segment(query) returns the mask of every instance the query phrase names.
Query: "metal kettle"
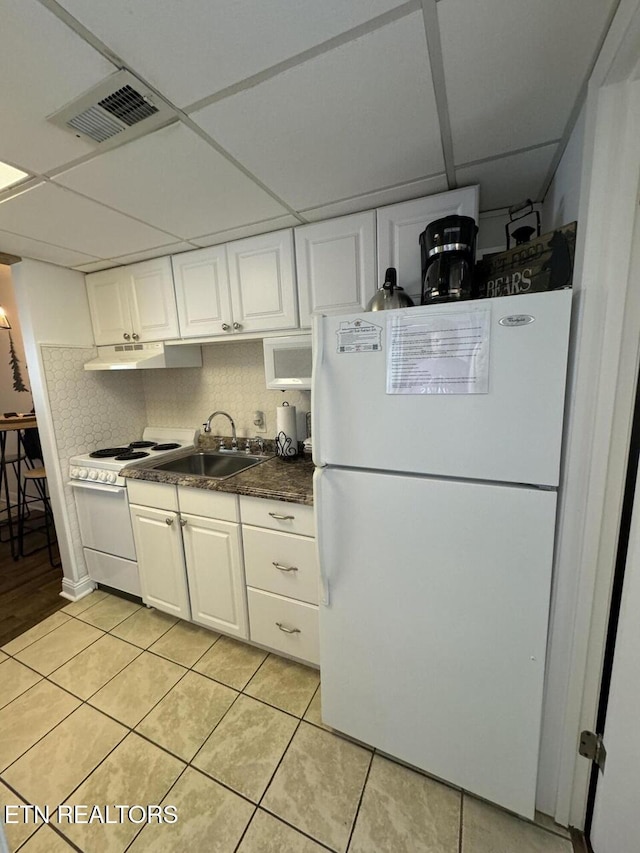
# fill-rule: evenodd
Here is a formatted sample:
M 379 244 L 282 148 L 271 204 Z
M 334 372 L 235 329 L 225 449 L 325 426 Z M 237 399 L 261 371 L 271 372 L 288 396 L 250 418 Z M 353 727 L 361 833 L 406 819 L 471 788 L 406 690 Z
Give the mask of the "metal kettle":
M 402 287 L 397 284 L 397 272 L 395 268 L 388 268 L 385 274 L 385 278 L 383 283 L 368 304 L 367 311 L 375 311 L 411 307 L 415 306 L 413 300 L 404 291 Z

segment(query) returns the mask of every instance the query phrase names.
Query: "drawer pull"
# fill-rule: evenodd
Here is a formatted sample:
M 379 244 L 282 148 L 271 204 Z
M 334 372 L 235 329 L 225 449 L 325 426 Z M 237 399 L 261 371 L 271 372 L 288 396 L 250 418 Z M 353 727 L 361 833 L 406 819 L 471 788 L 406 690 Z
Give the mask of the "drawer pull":
M 269 515 L 273 518 L 279 520 L 292 520 L 296 517 L 292 515 L 284 515 L 272 512 L 269 512 Z
M 281 571 L 286 572 L 297 572 L 299 568 L 295 567 L 288 567 L 278 563 L 274 561 L 272 564 L 275 568 Z
M 172 518 L 165 518 L 165 523 L 170 526 L 173 524 L 174 519 Z
M 289 634 L 294 634 L 301 633 L 301 629 L 288 627 L 282 623 L 276 622 L 276 626 L 283 632 Z

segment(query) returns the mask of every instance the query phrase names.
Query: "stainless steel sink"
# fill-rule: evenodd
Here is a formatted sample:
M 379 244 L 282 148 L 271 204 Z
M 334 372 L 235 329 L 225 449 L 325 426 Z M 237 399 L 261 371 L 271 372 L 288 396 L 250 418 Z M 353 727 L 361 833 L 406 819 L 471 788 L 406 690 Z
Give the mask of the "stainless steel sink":
M 267 460 L 271 456 L 255 455 L 246 454 L 240 451 L 195 451 L 188 455 L 151 466 L 155 470 L 160 470 L 190 475 L 201 476 L 219 480 L 227 478 Z

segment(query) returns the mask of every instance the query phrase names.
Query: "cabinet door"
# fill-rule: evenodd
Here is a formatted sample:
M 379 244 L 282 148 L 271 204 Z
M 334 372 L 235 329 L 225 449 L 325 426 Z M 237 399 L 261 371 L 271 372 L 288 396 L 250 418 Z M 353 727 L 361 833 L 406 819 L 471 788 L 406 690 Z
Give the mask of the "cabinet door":
M 127 267 L 130 290 L 131 312 L 135 333 L 139 337 L 134 339 L 143 342 L 174 339 L 179 337 L 179 328 L 170 258 L 166 257 L 147 261 Z
M 388 267 L 396 267 L 398 275 L 398 282 L 413 299 L 416 304 L 420 304 L 421 290 L 421 262 L 419 236 L 429 223 L 448 215 L 459 215 L 470 216 L 478 222 L 478 186 L 473 186 L 412 201 L 388 206 L 377 210 L 377 231 L 378 269 L 382 275 Z
M 112 345 L 131 339 L 133 328 L 128 299 L 129 287 L 128 277 L 125 268 L 119 268 L 97 272 L 86 276 L 87 295 L 96 345 Z
M 337 314 L 352 313 L 366 308 L 376 289 L 375 210 L 295 228 L 296 264 L 298 284 L 301 327 L 310 326 L 312 313 Z
M 291 229 L 227 243 L 227 251 L 234 325 L 235 332 L 255 332 L 297 327 L 298 317 L 293 257 L 293 237 Z
M 143 601 L 160 610 L 185 619 L 190 619 L 189 597 L 178 514 L 171 511 L 160 510 L 131 504 L 130 509 L 139 570 Z
M 192 337 L 231 334 L 233 330 L 226 249 L 224 245 L 183 253 L 172 258 L 177 306 L 181 338 Z
M 184 547 L 191 602 L 192 620 L 197 623 L 242 638 L 248 638 L 246 592 L 243 565 L 241 556 L 239 524 L 211 519 L 186 514 L 182 514 Z

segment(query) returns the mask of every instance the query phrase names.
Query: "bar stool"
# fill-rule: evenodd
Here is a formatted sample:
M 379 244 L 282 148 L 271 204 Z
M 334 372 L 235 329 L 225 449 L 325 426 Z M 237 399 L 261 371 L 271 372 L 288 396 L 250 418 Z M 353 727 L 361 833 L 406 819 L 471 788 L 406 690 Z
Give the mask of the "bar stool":
M 40 550 L 45 546 L 38 547 L 25 554 L 24 546 L 25 523 L 27 508 L 27 482 L 33 482 L 44 509 L 44 523 L 38 527 L 30 528 L 27 533 L 44 529 L 46 537 L 46 545 L 49 557 L 49 562 L 52 567 L 57 567 L 61 564 L 54 561 L 53 548 L 56 539 L 52 537 L 52 528 L 55 535 L 55 525 L 47 489 L 47 479 L 45 467 L 41 466 L 25 471 L 23 476 L 24 482 L 23 487 L 19 492 L 18 531 L 18 552 L 21 557 L 28 556 Z

